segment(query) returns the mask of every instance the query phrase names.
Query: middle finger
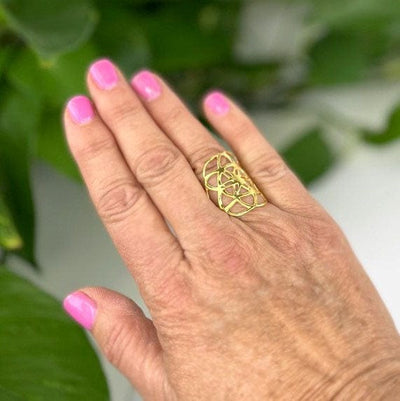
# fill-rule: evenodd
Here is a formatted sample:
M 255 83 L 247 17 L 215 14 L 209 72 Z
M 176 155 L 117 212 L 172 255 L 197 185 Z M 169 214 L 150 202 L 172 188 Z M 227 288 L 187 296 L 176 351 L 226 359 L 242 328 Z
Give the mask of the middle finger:
M 221 219 L 222 213 L 209 202 L 200 183 L 194 174 L 187 160 L 180 151 L 162 131 L 146 111 L 142 104 L 122 75 L 109 60 L 99 60 L 92 65 L 89 71 L 88 82 L 88 87 L 99 114 L 112 131 L 127 162 L 137 179 L 142 185 L 166 219 L 172 226 L 183 246 L 185 241 L 192 243 L 198 239 L 199 231 L 215 223 L 216 219 Z
M 209 130 L 195 117 L 172 89 L 157 75 L 149 71 L 144 70 L 136 74 L 131 81 L 132 86 L 139 95 L 149 113 L 166 134 L 182 152 L 190 163 L 198 178 L 207 188 L 210 199 L 223 210 L 233 216 L 241 218 L 235 222 L 242 221 L 248 224 L 252 221 L 262 221 L 261 214 L 270 209 L 271 203 L 265 209 L 265 199 L 255 186 L 249 187 L 248 182 L 243 186 L 238 186 L 241 177 L 229 170 L 232 159 L 226 155 L 220 156 L 226 150 L 211 134 Z M 253 211 L 247 215 L 248 210 Z

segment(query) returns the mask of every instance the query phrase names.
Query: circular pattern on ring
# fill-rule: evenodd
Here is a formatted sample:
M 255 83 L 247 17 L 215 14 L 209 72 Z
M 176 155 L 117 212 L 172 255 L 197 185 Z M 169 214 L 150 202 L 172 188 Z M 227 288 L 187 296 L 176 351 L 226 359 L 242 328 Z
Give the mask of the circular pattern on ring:
M 217 203 L 219 208 L 232 216 L 238 217 L 243 215 L 258 207 L 264 206 L 267 202 L 266 198 L 239 164 L 232 152 L 225 151 L 215 155 L 205 162 L 203 169 L 203 176 L 205 188 L 209 199 L 213 193 L 217 196 Z

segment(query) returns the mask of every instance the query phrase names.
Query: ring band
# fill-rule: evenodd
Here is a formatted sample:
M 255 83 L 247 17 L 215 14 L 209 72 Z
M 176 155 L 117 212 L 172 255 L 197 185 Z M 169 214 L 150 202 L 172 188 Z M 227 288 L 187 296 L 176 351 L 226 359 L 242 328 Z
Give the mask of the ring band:
M 202 174 L 207 195 L 215 201 L 220 209 L 232 216 L 238 217 L 242 216 L 256 208 L 266 205 L 267 201 L 265 197 L 247 174 L 239 164 L 236 158 L 231 152 L 223 151 L 213 156 L 204 163 Z

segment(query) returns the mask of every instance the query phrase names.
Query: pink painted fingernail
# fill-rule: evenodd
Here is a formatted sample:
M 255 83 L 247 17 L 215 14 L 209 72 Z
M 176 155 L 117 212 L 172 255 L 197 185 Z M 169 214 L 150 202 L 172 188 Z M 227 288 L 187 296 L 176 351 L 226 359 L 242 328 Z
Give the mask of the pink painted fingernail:
M 75 123 L 79 124 L 83 124 L 87 123 L 91 121 L 94 115 L 94 111 L 90 100 L 85 96 L 80 95 L 74 97 L 70 99 L 67 105 L 67 108 L 71 116 Z
M 99 88 L 107 90 L 112 89 L 117 84 L 118 80 L 118 75 L 116 69 L 110 61 L 106 59 L 101 59 L 92 64 L 89 70 L 90 75 L 96 83 Z
M 145 100 L 150 101 L 155 99 L 160 96 L 161 92 L 161 88 L 158 82 L 152 73 L 148 71 L 144 70 L 136 74 L 131 80 L 131 84 L 136 92 Z
M 228 102 L 226 98 L 221 92 L 215 91 L 210 93 L 206 96 L 206 97 L 204 101 L 205 106 L 209 109 L 215 114 L 222 116 L 227 114 L 229 112 L 230 108 L 229 102 Z
M 78 323 L 85 328 L 90 330 L 93 326 L 95 319 L 97 308 L 95 302 L 85 294 L 82 292 L 78 291 L 68 295 L 64 300 L 63 305 L 66 312 Z

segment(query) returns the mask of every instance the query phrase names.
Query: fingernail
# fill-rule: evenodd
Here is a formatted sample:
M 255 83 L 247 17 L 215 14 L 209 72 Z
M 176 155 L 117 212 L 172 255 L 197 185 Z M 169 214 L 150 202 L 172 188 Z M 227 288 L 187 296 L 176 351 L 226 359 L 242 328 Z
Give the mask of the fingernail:
M 97 308 L 95 302 L 85 294 L 82 292 L 78 291 L 68 295 L 64 300 L 63 305 L 66 312 L 78 323 L 85 328 L 90 330 L 93 326 L 95 320 L 96 312 Z
M 94 111 L 90 100 L 85 96 L 80 95 L 74 97 L 70 99 L 67 105 L 67 108 L 71 116 L 75 123 L 80 124 L 84 124 L 89 122 L 93 119 Z
M 107 90 L 111 89 L 117 84 L 118 80 L 118 75 L 116 69 L 110 61 L 106 59 L 102 59 L 97 61 L 90 66 L 89 72 L 91 76 L 96 83 L 99 88 Z
M 159 84 L 154 76 L 151 72 L 145 70 L 138 73 L 131 79 L 131 84 L 136 92 L 145 100 L 150 101 L 155 99 L 160 96 L 161 92 L 161 88 Z
M 206 107 L 212 111 L 213 113 L 221 116 L 225 115 L 229 112 L 230 108 L 229 102 L 228 102 L 226 98 L 221 92 L 215 91 L 207 95 L 204 101 Z

